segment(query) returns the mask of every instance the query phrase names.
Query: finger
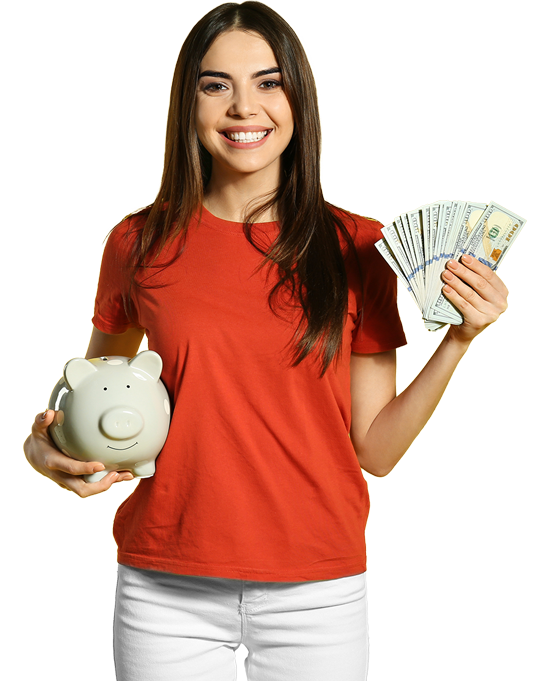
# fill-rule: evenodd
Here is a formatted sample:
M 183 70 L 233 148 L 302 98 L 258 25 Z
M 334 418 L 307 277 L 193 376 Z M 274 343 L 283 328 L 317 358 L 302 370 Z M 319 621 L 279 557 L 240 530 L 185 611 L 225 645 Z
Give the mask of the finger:
M 482 299 L 473 289 L 454 276 L 452 281 L 443 287 L 442 292 L 445 296 L 462 314 L 464 318 L 464 325 L 468 325 L 478 331 L 482 330 L 495 321 L 496 321 L 501 313 L 495 306 Z
M 464 315 L 471 316 L 472 312 L 484 314 L 490 310 L 490 304 L 479 296 L 474 289 L 449 272 L 444 272 L 442 276 L 445 282 L 445 286 L 443 288 L 443 292 Z
M 118 478 L 118 473 L 115 471 L 110 473 L 97 482 L 86 482 L 82 477 L 75 475 L 70 475 L 66 473 L 57 472 L 52 475 L 52 479 L 61 486 L 76 494 L 83 499 L 107 490 Z
M 497 276 L 488 268 L 486 268 L 487 272 L 480 274 L 454 260 L 450 260 L 447 264 L 442 276 L 446 283 L 453 285 L 454 277 L 458 278 L 474 291 L 482 299 L 493 305 L 502 313 L 507 307 L 506 298 L 507 294 L 503 294 L 501 290 L 503 285 L 499 278 L 500 285 L 499 289 L 495 287 Z M 465 289 L 458 288 L 461 294 Z M 482 267 L 487 267 L 477 261 Z M 466 295 L 467 299 L 470 300 L 470 296 Z
M 461 256 L 460 261 L 461 265 L 467 269 L 474 272 L 485 279 L 489 283 L 506 298 L 508 295 L 508 290 L 496 272 L 486 265 L 481 262 L 476 258 L 465 254 L 466 255 Z
M 32 428 L 33 434 L 43 433 L 47 432 L 47 429 L 52 422 L 55 415 L 55 410 L 48 409 L 43 412 L 36 415 Z
M 88 483 L 82 477 L 68 475 L 60 472 L 56 472 L 51 476 L 57 484 L 73 492 L 82 498 L 92 496 L 107 491 L 115 482 L 119 482 L 126 479 L 123 474 L 113 470 L 97 482 Z
M 90 475 L 93 473 L 99 472 L 105 469 L 104 463 L 96 461 L 80 461 L 66 455 L 61 452 L 52 446 L 47 452 L 44 459 L 44 465 L 50 471 L 56 471 L 73 476 Z

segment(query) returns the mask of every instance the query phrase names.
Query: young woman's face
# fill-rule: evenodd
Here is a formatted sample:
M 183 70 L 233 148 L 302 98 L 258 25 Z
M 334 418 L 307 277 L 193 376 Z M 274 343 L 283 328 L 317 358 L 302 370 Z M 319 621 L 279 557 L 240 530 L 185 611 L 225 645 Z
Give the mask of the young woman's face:
M 214 172 L 220 170 L 244 174 L 262 172 L 268 177 L 272 173 L 275 183 L 279 182 L 280 156 L 289 143 L 294 129 L 293 118 L 289 103 L 282 87 L 281 73 L 272 50 L 265 40 L 257 35 L 239 31 L 232 31 L 220 35 L 213 43 L 201 62 L 200 74 L 196 98 L 196 111 L 195 120 L 198 137 L 212 157 Z

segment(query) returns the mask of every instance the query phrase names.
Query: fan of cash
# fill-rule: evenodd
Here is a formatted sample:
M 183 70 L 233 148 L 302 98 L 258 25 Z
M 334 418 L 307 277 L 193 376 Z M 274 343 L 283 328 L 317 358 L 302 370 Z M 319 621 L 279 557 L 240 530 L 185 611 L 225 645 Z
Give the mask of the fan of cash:
M 425 326 L 429 331 L 434 331 L 448 324 L 462 324 L 463 316 L 442 293 L 441 275 L 448 260 L 452 258 L 456 260 L 464 254 L 471 255 L 492 269 L 496 270 L 527 220 L 493 202 L 487 204 L 459 201 L 441 201 L 425 205 L 401 215 L 381 230 L 384 237 L 375 246 L 411 294 L 422 313 Z

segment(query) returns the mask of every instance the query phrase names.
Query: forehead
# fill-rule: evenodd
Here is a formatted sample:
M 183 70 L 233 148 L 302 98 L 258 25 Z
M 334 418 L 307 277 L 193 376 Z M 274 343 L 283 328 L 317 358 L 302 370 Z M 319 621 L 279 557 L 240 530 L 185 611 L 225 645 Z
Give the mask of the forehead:
M 201 63 L 201 70 L 210 70 L 225 71 L 233 75 L 249 75 L 263 69 L 279 65 L 269 44 L 259 34 L 236 30 L 221 34 L 216 38 L 206 53 Z

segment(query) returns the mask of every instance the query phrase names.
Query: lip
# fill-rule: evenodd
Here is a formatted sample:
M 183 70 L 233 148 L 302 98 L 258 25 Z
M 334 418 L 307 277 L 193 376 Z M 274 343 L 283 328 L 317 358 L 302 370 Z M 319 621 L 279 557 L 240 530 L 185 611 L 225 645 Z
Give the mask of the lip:
M 219 131 L 220 133 L 229 132 L 259 132 L 273 129 L 268 127 L 262 126 L 232 126 L 223 129 Z
M 134 444 L 129 447 L 123 448 L 116 448 L 109 446 L 106 447 L 117 451 L 123 451 L 129 449 L 138 444 L 137 440 Z
M 268 139 L 274 129 L 260 126 L 233 126 L 220 131 L 219 130 L 220 137 L 230 146 L 237 149 L 255 149 L 263 145 Z M 264 131 L 268 131 L 266 135 L 261 139 L 255 142 L 237 142 L 230 139 L 223 134 L 226 132 L 262 132 Z

